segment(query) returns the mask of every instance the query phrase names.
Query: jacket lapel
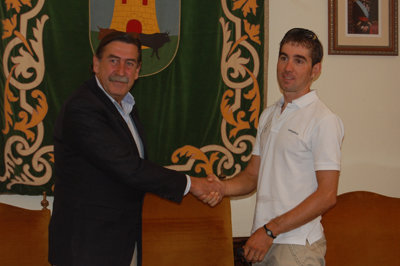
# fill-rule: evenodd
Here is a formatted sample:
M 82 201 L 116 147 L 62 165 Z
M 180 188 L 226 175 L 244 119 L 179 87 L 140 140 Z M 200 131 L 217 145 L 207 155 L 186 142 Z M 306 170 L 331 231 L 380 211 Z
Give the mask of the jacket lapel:
M 145 143 L 146 143 L 145 139 L 144 130 L 142 125 L 140 122 L 137 111 L 136 105 L 134 105 L 130 115 L 135 125 L 138 132 L 139 136 L 142 141 L 143 148 L 144 152 L 144 158 L 147 158 L 147 151 Z
M 128 126 L 117 109 L 114 104 L 104 93 L 98 85 L 94 76 L 89 82 L 89 86 L 94 94 L 106 105 L 106 109 L 113 115 L 115 121 L 122 127 L 124 132 L 127 136 L 130 141 L 131 145 L 135 148 L 137 153 L 139 154 L 138 148 L 130 130 Z M 145 159 L 147 155 L 144 138 L 143 129 L 137 117 L 136 107 L 134 106 L 130 115 L 133 120 L 143 144 Z

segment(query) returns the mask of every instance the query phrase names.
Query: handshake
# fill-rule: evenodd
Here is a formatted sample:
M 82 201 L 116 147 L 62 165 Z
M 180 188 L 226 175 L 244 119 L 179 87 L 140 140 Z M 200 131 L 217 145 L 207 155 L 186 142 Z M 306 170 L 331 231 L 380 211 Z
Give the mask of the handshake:
M 213 174 L 209 174 L 206 178 L 201 178 L 191 177 L 191 183 L 190 192 L 196 197 L 200 200 L 209 205 L 213 207 L 223 200 L 223 198 L 226 193 L 226 187 L 223 181 L 221 181 L 218 177 Z

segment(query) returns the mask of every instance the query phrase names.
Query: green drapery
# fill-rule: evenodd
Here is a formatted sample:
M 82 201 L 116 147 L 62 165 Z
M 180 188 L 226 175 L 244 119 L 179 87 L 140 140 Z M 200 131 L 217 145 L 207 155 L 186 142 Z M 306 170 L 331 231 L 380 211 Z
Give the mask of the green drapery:
M 228 177 L 239 171 L 246 165 L 251 152 L 261 107 L 263 80 L 263 37 L 264 1 L 249 0 L 193 1 L 186 0 L 180 2 L 180 26 L 177 51 L 174 58 L 163 70 L 155 74 L 141 76 L 132 90 L 146 131 L 146 139 L 150 159 L 168 167 L 197 176 L 203 176 L 211 172 Z M 0 12 L 2 20 L 0 52 L 2 57 L 0 81 L 0 118 L 2 132 L 0 136 L 0 193 L 40 194 L 44 191 L 51 192 L 54 176 L 54 162 L 52 140 L 54 122 L 62 104 L 66 97 L 91 75 L 90 68 L 92 57 L 89 22 L 89 11 L 90 1 L 55 1 L 43 0 L 19 1 L 1 0 Z

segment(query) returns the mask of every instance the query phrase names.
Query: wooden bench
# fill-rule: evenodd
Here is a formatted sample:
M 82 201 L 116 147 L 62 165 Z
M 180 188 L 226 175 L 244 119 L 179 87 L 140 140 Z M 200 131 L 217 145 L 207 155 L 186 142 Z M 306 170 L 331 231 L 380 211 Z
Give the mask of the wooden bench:
M 50 219 L 50 210 L 47 210 L 48 202 L 44 200 L 42 202 L 43 210 L 30 210 L 2 203 L 0 203 L 0 265 L 13 266 L 30 265 L 39 266 L 50 265 L 48 262 L 48 227 Z
M 190 194 L 184 197 L 183 201 L 179 204 L 168 201 L 151 194 L 147 194 L 144 201 L 143 212 L 143 266 L 179 266 L 183 265 L 198 266 L 234 266 L 233 246 L 230 202 L 229 198 L 225 198 L 220 204 L 212 208 L 198 200 Z
M 385 196 L 370 192 L 360 191 L 339 194 L 336 206 L 325 214 L 322 219 L 322 223 L 324 227 L 327 243 L 326 265 L 329 266 L 391 266 L 400 265 L 400 198 L 394 198 Z

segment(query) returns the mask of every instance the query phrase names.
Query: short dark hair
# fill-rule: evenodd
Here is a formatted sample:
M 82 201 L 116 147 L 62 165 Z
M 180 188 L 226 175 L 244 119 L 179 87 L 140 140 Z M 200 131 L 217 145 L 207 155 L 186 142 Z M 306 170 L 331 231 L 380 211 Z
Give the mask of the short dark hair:
M 279 52 L 281 52 L 282 46 L 287 43 L 296 43 L 301 45 L 311 50 L 312 66 L 322 61 L 323 55 L 323 47 L 316 34 L 310 30 L 302 28 L 293 28 L 287 32 L 283 38 L 280 43 L 280 48 Z
M 141 43 L 139 39 L 135 37 L 134 36 L 133 34 L 114 30 L 111 31 L 106 35 L 102 38 L 96 51 L 96 57 L 100 59 L 101 59 L 105 46 L 106 46 L 110 43 L 116 41 L 124 42 L 125 43 L 132 44 L 137 46 L 139 55 L 138 59 L 138 63 L 142 63 L 142 54 Z

